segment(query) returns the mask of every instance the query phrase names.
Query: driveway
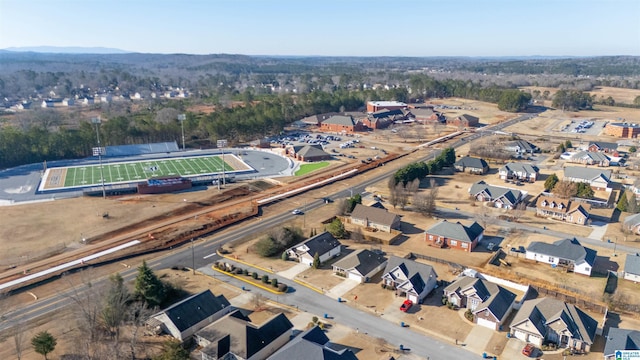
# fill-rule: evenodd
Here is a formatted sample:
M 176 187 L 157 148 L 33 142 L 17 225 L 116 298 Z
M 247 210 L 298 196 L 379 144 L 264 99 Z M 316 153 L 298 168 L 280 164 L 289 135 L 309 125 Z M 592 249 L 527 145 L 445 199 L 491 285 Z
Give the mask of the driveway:
M 592 224 L 591 225 L 593 229 L 591 233 L 588 237 L 592 239 L 601 240 L 602 240 L 605 234 L 608 227 L 608 224 L 603 222 L 592 222 Z
M 514 338 L 510 338 L 507 342 L 500 358 L 509 359 L 529 359 L 524 355 L 523 355 L 521 351 L 526 344 L 524 341 Z
M 293 280 L 297 275 L 303 272 L 308 269 L 309 269 L 309 264 L 300 263 L 286 270 L 277 273 L 277 276 L 278 275 L 285 278 Z
M 348 292 L 360 284 L 360 282 L 355 280 L 349 279 L 345 279 L 339 284 L 335 286 L 326 292 L 325 295 L 335 299 L 341 297 Z
M 495 331 L 483 326 L 475 325 L 467 336 L 463 343 L 467 350 L 476 353 L 481 354 L 485 352 L 485 349 L 488 343 L 491 339 L 495 332 Z M 506 357 L 504 357 L 510 359 L 512 358 Z

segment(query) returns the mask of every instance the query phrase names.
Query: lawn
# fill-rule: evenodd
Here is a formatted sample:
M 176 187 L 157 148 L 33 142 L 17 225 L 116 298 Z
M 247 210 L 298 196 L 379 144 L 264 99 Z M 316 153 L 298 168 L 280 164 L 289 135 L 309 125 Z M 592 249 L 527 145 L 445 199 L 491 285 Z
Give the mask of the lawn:
M 326 162 L 322 162 L 306 164 L 301 165 L 299 169 L 295 172 L 295 176 L 302 176 L 325 167 L 329 165 L 329 162 L 324 161 Z

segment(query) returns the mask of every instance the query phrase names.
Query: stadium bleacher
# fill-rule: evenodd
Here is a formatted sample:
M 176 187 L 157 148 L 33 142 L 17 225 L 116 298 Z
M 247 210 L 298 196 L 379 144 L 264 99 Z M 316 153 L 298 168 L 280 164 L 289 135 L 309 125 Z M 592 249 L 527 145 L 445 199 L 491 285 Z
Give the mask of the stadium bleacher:
M 168 142 L 145 144 L 125 145 L 111 146 L 107 146 L 104 156 L 109 157 L 132 156 L 149 154 L 177 152 L 179 149 L 177 142 Z

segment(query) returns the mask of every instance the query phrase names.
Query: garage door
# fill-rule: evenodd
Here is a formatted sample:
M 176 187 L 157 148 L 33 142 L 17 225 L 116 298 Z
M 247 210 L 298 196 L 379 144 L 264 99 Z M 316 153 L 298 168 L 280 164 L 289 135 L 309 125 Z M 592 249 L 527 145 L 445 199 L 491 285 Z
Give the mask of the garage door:
M 491 329 L 494 330 L 496 329 L 496 324 L 493 322 L 489 320 L 481 318 L 478 318 L 477 320 L 477 324 Z
M 413 294 L 408 294 L 407 299 L 411 300 L 414 304 L 417 304 L 418 302 L 418 296 Z
M 524 332 L 517 330 L 516 330 L 514 334 L 514 337 L 523 341 L 527 342 L 528 340 L 527 334 Z
M 354 280 L 360 282 L 362 281 L 360 276 L 357 274 L 356 274 L 349 272 L 348 275 L 348 279 Z

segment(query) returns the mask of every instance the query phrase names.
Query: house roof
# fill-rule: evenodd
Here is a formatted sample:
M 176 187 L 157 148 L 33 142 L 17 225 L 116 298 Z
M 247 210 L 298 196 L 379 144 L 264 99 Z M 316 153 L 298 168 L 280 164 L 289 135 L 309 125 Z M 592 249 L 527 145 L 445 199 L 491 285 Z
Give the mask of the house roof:
M 313 115 L 306 117 L 300 120 L 303 123 L 316 125 L 321 123 L 325 120 L 331 117 L 331 116 L 339 114 L 340 113 L 335 112 L 332 112 L 328 113 Z
M 591 160 L 594 162 L 600 163 L 601 162 L 605 162 L 610 160 L 610 158 L 603 153 L 599 152 L 585 151 L 579 151 L 572 156 L 570 160 L 573 161 Z
M 227 299 L 222 295 L 216 297 L 210 290 L 206 290 L 191 296 L 169 307 L 152 317 L 156 317 L 164 312 L 180 332 L 182 332 L 188 329 L 207 318 L 231 305 Z
M 355 269 L 361 276 L 365 276 L 378 267 L 386 263 L 388 259 L 381 255 L 367 249 L 361 249 L 346 256 L 332 265 L 335 267 L 347 270 L 351 269 Z
M 455 165 L 453 166 L 461 166 L 467 168 L 467 167 L 471 168 L 482 169 L 488 167 L 488 164 L 484 159 L 466 156 L 461 158 L 453 164 Z
M 197 332 L 197 335 L 211 342 L 211 343 L 202 349 L 203 353 L 220 358 L 226 354 L 231 353 L 245 359 L 249 358 L 268 346 L 276 339 L 293 328 L 293 325 L 282 312 L 277 314 L 258 326 L 250 322 L 250 319 L 239 310 L 235 310 L 224 317 Z
M 490 196 L 492 200 L 496 200 L 502 198 L 506 199 L 510 204 L 515 205 L 519 201 L 522 196 L 522 192 L 516 189 L 511 189 L 511 188 L 495 186 L 487 184 L 483 181 L 480 181 L 475 183 L 470 187 L 469 192 L 472 196 L 477 196 L 478 194 L 483 192 Z
M 328 156 L 331 155 L 326 152 L 320 147 L 312 145 L 307 145 L 303 147 L 298 151 L 296 153 L 304 158 Z
M 413 289 L 419 294 L 423 291 L 432 273 L 437 277 L 435 271 L 432 266 L 396 256 L 391 256 L 384 271 L 385 276 L 398 267 L 412 285 Z
M 588 181 L 592 181 L 598 178 L 603 178 L 606 182 L 610 182 L 612 171 L 610 170 L 603 170 L 595 168 L 582 167 L 576 166 L 570 166 L 564 168 L 564 177 L 567 178 L 567 177 L 571 178 L 582 179 Z
M 355 122 L 352 116 L 335 115 L 324 121 L 323 120 L 322 124 L 333 124 L 347 126 L 354 126 Z
M 477 296 L 481 299 L 482 303 L 475 309 L 474 314 L 487 309 L 500 321 L 507 313 L 515 299 L 516 295 L 510 291 L 498 285 L 483 279 L 466 276 L 462 276 L 445 288 L 445 292 L 463 292 L 468 289 L 473 288 Z
M 367 206 L 361 204 L 357 204 L 351 214 L 351 218 L 361 220 L 367 219 L 371 222 L 382 225 L 387 226 L 391 226 L 399 217 L 399 215 L 389 212 L 385 209 L 381 209 L 377 207 L 373 207 Z
M 576 264 L 580 264 L 584 262 L 592 266 L 595 262 L 597 251 L 584 247 L 575 239 L 563 239 L 550 244 L 543 242 L 532 242 L 527 249 L 527 252 L 534 252 L 540 254 L 552 256 L 562 259 L 573 260 Z
M 465 120 L 469 122 L 478 122 L 479 120 L 479 118 L 468 114 L 464 114 L 457 117 L 461 119 L 461 120 Z
M 471 242 L 483 232 L 484 228 L 474 221 L 472 225 L 468 227 L 458 222 L 451 222 L 444 220 L 434 225 L 426 231 L 429 234 L 441 236 L 448 238 L 467 242 Z
M 434 109 L 429 107 L 430 108 L 417 108 L 411 109 L 411 112 L 414 116 L 419 117 L 429 117 L 435 114 L 437 115 L 437 112 L 434 111 Z
M 502 166 L 499 170 L 499 172 L 516 172 L 530 174 L 538 173 L 539 169 L 534 165 L 524 163 L 520 163 L 512 162 L 513 163 L 508 163 Z
M 640 224 L 640 212 L 639 214 L 635 214 L 627 216 L 624 220 L 623 222 L 626 228 L 627 227 L 632 227 L 638 224 Z
M 612 355 L 618 350 L 640 350 L 640 331 L 616 328 L 610 328 L 605 339 L 606 341 L 603 353 L 605 357 Z
M 538 197 L 536 203 L 536 207 L 541 209 L 550 210 L 559 213 L 570 213 L 576 211 L 580 211 L 583 215 L 588 216 L 591 209 L 591 205 L 584 203 L 576 201 L 572 201 L 568 199 L 564 199 L 556 197 L 542 195 Z M 562 208 L 558 207 L 562 203 Z M 554 205 L 553 207 L 549 206 L 552 204 Z
M 617 143 L 607 142 L 591 142 L 590 141 L 589 146 L 594 145 L 601 150 L 615 150 L 618 148 L 618 144 Z
M 380 110 L 372 113 L 368 116 L 375 118 L 380 118 L 392 116 L 397 115 L 404 116 L 404 113 L 399 109 L 389 110 L 385 108 L 385 109 Z
M 355 354 L 350 349 L 346 348 L 339 351 L 329 348 L 329 339 L 321 329 L 317 325 L 302 333 L 288 343 L 272 355 L 267 358 L 267 360 L 292 360 L 297 359 L 320 360 L 357 360 Z
M 309 249 L 305 252 L 313 257 L 317 252 L 320 256 L 341 245 L 341 243 L 329 232 L 326 231 L 314 236 L 295 246 L 292 248 L 299 248 L 303 246 Z
M 507 143 L 505 146 L 511 148 L 518 148 L 524 151 L 528 152 L 532 152 L 537 151 L 538 147 L 535 145 L 527 141 L 519 139 L 515 140 Z
M 625 273 L 640 275 L 640 255 L 637 253 L 633 254 L 627 254 L 626 257 L 624 269 Z
M 591 345 L 595 338 L 597 327 L 597 321 L 592 318 L 574 305 L 565 303 L 562 301 L 551 298 L 542 298 L 524 301 L 520 309 L 517 313 L 512 321 L 512 327 L 517 325 L 527 320 L 531 321 L 542 337 L 546 335 L 547 325 L 556 320 L 561 319 L 565 322 L 567 328 L 572 334 L 572 338 L 581 340 Z

